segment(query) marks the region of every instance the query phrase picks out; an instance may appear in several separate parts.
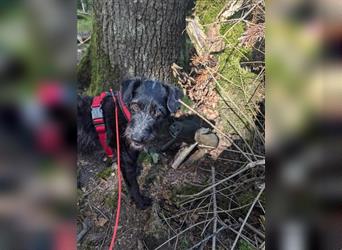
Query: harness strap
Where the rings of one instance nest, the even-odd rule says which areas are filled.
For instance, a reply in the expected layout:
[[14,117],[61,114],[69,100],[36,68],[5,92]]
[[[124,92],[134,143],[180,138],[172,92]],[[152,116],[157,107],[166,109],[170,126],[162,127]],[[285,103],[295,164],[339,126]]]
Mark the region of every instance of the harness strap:
[[107,92],[102,92],[99,96],[95,96],[93,99],[91,107],[91,111],[93,123],[95,127],[95,129],[98,135],[99,139],[101,145],[108,157],[112,158],[113,157],[113,153],[112,149],[108,146],[107,141],[106,129],[104,119],[102,107],[102,104],[105,97],[109,95]]
[[[107,141],[107,137],[102,105],[104,98],[111,95],[109,92],[102,92],[99,96],[95,96],[93,99],[91,107],[91,112],[93,123],[95,127],[96,132],[97,132],[100,143],[102,147],[106,153],[108,157],[112,158],[113,156],[113,150],[108,146]],[[131,119],[131,114],[128,108],[123,101],[121,93],[121,91],[118,92],[115,92],[115,96],[119,97],[114,99],[113,98],[114,106],[115,106],[119,105],[121,110],[125,117],[128,123]]]
[[116,92],[116,96],[118,97],[117,99],[121,110],[125,117],[128,123],[131,119],[131,114],[128,108],[124,102],[122,98],[122,91],[118,91],[120,92]]

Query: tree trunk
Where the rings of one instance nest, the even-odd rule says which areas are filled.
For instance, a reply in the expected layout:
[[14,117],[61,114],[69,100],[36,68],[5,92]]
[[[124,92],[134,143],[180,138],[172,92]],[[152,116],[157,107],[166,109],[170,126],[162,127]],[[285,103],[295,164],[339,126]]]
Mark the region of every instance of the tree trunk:
[[171,80],[172,76],[171,67],[172,63],[177,62],[185,43],[184,31],[186,26],[185,19],[187,12],[191,6],[192,0],[98,0],[94,2],[94,21],[92,38],[90,50],[91,62],[91,82],[89,92],[94,94],[109,86],[116,86],[122,79],[134,76],[138,76],[159,79],[167,82]]

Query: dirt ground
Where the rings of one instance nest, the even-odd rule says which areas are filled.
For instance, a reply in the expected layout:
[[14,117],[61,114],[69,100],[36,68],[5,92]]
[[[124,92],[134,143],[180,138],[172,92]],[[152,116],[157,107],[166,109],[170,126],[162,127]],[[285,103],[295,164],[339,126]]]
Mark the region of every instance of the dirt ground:
[[[201,174],[193,167],[185,169],[181,168],[176,170],[169,166],[170,159],[164,156],[160,156],[159,162],[154,164],[145,159],[142,163],[143,167],[139,181],[140,185],[147,194],[154,199],[152,207],[144,211],[137,209],[128,196],[125,186],[122,198],[122,208],[120,218],[120,224],[117,242],[118,249],[153,249],[164,242],[169,238],[170,229],[160,218],[161,214],[166,206],[170,209],[177,211],[175,205],[170,202],[174,197],[174,191],[184,183],[191,182],[200,182]],[[79,216],[78,233],[88,228],[87,232],[81,240],[80,249],[107,249],[109,245],[114,223],[113,215],[115,212],[117,200],[117,179],[115,163],[112,165],[89,156],[80,158],[78,162],[81,189],[79,192],[79,206],[81,207]]]
[[[143,152],[139,158],[139,162],[142,167],[140,176],[138,181],[144,193],[153,198],[153,205],[144,211],[137,209],[130,199],[125,186],[123,183],[122,207],[120,218],[120,224],[117,242],[118,249],[153,249],[167,240],[170,236],[170,231],[172,227],[168,226],[163,219],[163,214],[174,213],[178,211],[177,205],[174,202],[177,190],[181,190],[186,183],[199,183],[203,181],[203,174],[193,166],[175,169],[171,168],[171,163],[179,146],[177,146],[167,152],[156,154]],[[117,184],[116,163],[113,164],[99,152],[97,152],[92,155],[79,155],[78,166],[78,182],[79,187],[78,198],[79,213],[78,220],[78,234],[83,236],[79,241],[79,249],[107,249],[110,243],[114,221],[114,216],[117,203]],[[162,142],[166,141],[170,138],[162,138]]]
[[[208,218],[208,214],[204,215],[211,207],[211,199],[193,199],[189,201],[183,198],[200,191],[211,182],[210,175],[210,166],[215,165],[218,177],[226,172],[232,173],[238,169],[241,164],[239,161],[226,163],[225,159],[239,159],[239,154],[226,150],[230,148],[222,139],[217,149],[210,151],[204,150],[205,155],[198,161],[189,161],[200,151],[196,150],[186,162],[177,169],[170,168],[176,151],[171,151],[167,153],[158,155],[158,162],[154,163],[152,157],[146,153],[142,153],[140,162],[143,167],[139,179],[143,192],[153,198],[153,206],[143,211],[137,209],[130,199],[124,185],[122,199],[122,205],[117,242],[117,249],[155,249],[173,236],[190,226]],[[78,224],[78,234],[84,236],[78,241],[79,249],[107,249],[110,243],[114,221],[114,216],[117,203],[117,184],[116,165],[104,160],[100,157],[88,156],[81,156],[78,161],[79,192],[78,203],[79,207]],[[201,231],[206,229],[202,226],[184,233],[159,249],[188,249],[200,240],[205,234],[200,235]],[[240,182],[252,180],[251,185],[245,184],[243,188],[236,186],[242,194],[241,203],[250,204],[250,198],[246,197],[246,191],[251,192],[251,197],[258,184],[262,182],[264,173],[253,173],[251,178],[246,176],[238,177]],[[244,204],[232,205],[228,198],[222,197],[218,201],[219,207],[244,207]],[[221,241],[227,241],[235,237],[228,231],[220,233]],[[222,221],[229,222],[232,226],[236,225],[237,229],[239,225],[226,216],[221,216]],[[261,211],[256,208],[254,223],[259,224],[258,219]],[[231,214],[237,218],[247,211],[242,209],[241,214]],[[212,230],[209,223],[205,226]],[[221,244],[228,246],[229,242]],[[216,249],[225,249],[225,247],[219,247]]]

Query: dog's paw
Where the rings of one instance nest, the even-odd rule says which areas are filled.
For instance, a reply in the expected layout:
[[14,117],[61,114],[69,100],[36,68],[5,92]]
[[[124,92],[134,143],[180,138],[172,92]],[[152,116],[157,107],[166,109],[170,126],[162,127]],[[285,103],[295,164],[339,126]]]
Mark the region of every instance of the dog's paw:
[[144,210],[151,206],[152,204],[152,199],[146,196],[144,196],[142,195],[140,200],[141,201],[137,203],[137,207],[140,209]]

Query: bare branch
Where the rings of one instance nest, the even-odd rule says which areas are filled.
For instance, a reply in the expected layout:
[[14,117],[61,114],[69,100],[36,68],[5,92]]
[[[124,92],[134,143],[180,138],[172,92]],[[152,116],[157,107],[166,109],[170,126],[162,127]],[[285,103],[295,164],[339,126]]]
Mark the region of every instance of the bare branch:
[[237,235],[231,248],[231,250],[233,250],[235,247],[241,234],[244,227],[254,207],[256,203],[259,199],[265,188],[265,186],[264,184],[258,194],[254,200],[254,201],[251,206],[243,222]]
[[213,166],[211,167],[212,177],[212,185],[213,187],[212,191],[213,201],[213,220],[214,218],[213,227],[213,232],[212,249],[215,250],[216,248],[216,240],[217,222],[217,209],[216,194],[215,177],[215,167]]

